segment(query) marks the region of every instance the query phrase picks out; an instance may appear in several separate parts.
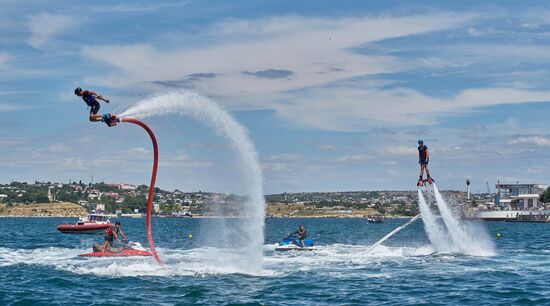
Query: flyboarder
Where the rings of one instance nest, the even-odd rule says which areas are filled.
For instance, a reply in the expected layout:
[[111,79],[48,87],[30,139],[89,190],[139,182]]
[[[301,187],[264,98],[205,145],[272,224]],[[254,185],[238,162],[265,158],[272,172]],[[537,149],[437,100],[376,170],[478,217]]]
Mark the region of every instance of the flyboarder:
[[100,108],[100,103],[96,100],[101,100],[106,103],[110,103],[109,99],[107,99],[93,91],[88,90],[84,90],[78,86],[74,91],[74,94],[82,98],[85,103],[90,107],[90,113],[89,120],[92,122],[105,122],[109,126],[116,126],[116,116],[111,114],[107,113],[103,115],[97,114]]
[[[418,140],[418,152],[420,168],[420,172],[419,179],[417,185],[418,186],[423,186],[426,182],[430,184],[432,184],[434,181],[430,176],[428,165],[429,161],[429,154],[428,147],[424,144],[423,140]],[[423,175],[425,169],[427,175],[427,179],[423,181]]]

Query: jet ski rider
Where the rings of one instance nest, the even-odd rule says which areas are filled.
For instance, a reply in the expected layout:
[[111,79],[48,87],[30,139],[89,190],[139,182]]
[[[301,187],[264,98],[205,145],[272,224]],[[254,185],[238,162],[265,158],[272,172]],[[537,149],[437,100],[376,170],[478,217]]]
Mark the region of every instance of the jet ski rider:
[[[102,252],[106,252],[107,248],[113,247],[113,242],[115,238],[119,241],[121,242],[123,241],[127,241],[127,239],[120,227],[121,225],[120,221],[116,221],[115,224],[105,229],[104,243],[103,244],[102,248]],[[123,239],[122,241],[118,236],[117,233],[119,233]]]
[[298,230],[290,234],[289,237],[295,235],[299,236],[298,237],[297,240],[302,244],[297,246],[305,247],[304,240],[306,239],[307,235],[307,233],[305,227],[302,225],[301,225]]

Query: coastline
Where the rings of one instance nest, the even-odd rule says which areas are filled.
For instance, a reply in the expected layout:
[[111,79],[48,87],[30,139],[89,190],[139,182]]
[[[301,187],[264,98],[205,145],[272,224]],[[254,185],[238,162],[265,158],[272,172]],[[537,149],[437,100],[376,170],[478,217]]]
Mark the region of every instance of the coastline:
[[59,203],[47,203],[25,204],[13,204],[15,205],[0,204],[0,217],[82,217],[87,215],[86,209],[78,204],[66,202]]
[[[74,218],[83,217],[87,215],[86,209],[78,204],[66,202],[60,203],[13,204],[15,205],[0,204],[0,218],[17,218],[21,217],[34,218],[57,218],[61,217],[68,218]],[[320,209],[309,206],[270,204],[266,206],[266,219],[292,219],[305,218],[309,219],[326,218],[344,218],[363,219],[378,213],[377,211],[372,209],[356,210],[326,209],[328,208]],[[205,219],[224,218],[228,219],[239,218],[245,218],[247,217],[231,216],[199,215],[194,215],[190,218],[199,219]],[[386,218],[394,219],[395,218],[411,218],[411,216],[395,215],[385,215]],[[154,218],[181,218],[183,219],[191,217],[177,217],[161,215],[153,215]]]

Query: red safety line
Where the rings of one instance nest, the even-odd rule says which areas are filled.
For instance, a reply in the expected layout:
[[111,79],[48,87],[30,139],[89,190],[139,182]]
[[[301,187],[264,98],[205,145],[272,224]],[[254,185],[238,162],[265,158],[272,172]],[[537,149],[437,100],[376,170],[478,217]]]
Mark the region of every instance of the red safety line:
[[151,218],[152,204],[154,193],[155,183],[157,174],[158,164],[158,147],[157,143],[156,138],[151,129],[144,123],[136,119],[128,117],[125,117],[120,119],[123,122],[127,122],[135,124],[140,126],[147,131],[150,137],[153,145],[154,153],[154,161],[153,168],[148,196],[147,204],[146,227],[147,238],[151,252],[159,265],[162,265],[162,262],[156,252],[152,235],[151,228]]

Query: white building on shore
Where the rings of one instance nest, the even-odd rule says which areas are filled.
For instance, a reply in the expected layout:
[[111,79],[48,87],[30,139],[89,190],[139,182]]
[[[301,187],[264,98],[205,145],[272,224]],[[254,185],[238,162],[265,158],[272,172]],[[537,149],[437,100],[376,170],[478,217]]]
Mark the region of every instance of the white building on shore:
[[549,187],[547,185],[539,184],[499,184],[496,185],[497,191],[495,198],[495,207],[491,210],[480,210],[476,212],[474,218],[493,221],[521,219],[522,216],[545,215],[550,215],[550,211],[544,209],[539,200],[539,196]]

